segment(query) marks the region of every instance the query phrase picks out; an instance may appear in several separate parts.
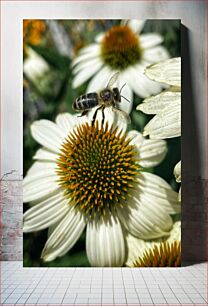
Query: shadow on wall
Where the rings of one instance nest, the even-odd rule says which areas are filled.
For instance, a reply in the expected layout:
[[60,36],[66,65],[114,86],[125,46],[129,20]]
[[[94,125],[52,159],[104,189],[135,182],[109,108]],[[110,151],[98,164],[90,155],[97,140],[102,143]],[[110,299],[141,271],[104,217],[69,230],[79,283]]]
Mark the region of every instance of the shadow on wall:
[[206,189],[208,192],[208,182],[202,178],[202,176],[199,170],[204,168],[200,164],[203,160],[199,158],[202,154],[199,144],[199,124],[196,119],[197,105],[199,103],[204,103],[204,101],[196,101],[197,94],[193,92],[193,75],[194,71],[191,71],[190,43],[189,31],[183,24],[181,27],[181,34],[182,76],[182,266],[195,262],[199,262],[208,260],[207,236],[208,230],[207,221],[207,212]]

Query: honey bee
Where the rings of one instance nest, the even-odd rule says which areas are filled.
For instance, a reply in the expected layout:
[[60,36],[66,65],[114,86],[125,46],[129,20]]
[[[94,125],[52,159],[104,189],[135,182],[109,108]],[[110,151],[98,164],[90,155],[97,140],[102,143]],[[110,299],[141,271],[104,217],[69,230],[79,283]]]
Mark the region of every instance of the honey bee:
[[99,110],[103,111],[102,112],[102,125],[104,124],[105,116],[104,112],[105,108],[110,107],[119,115],[122,117],[120,118],[127,120],[127,122],[130,122],[130,118],[128,114],[123,111],[124,110],[119,109],[118,104],[121,103],[121,98],[123,98],[129,102],[131,102],[120,94],[123,88],[126,84],[123,85],[120,90],[116,87],[113,88],[113,86],[117,80],[120,72],[116,72],[110,79],[106,87],[102,90],[98,92],[87,93],[87,94],[82,95],[75,100],[73,104],[73,109],[76,111],[80,111],[82,112],[80,116],[80,117],[86,115],[93,108],[97,106],[99,106],[96,110],[93,116],[92,121],[92,126],[94,125],[98,111]]

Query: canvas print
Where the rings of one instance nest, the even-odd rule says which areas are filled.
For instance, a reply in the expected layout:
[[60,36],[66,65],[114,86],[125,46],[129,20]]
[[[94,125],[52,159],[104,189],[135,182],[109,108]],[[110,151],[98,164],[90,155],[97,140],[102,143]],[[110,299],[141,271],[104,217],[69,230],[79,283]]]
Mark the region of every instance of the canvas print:
[[57,20],[31,20],[23,20],[23,88],[24,136],[23,224],[24,240],[24,267],[31,267],[177,267],[181,265],[181,142],[181,68],[180,45],[180,20]]

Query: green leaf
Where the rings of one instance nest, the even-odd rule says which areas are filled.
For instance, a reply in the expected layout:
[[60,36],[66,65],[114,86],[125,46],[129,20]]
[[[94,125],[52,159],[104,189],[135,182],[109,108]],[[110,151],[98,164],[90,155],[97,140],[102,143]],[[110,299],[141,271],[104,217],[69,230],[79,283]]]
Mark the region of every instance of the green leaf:
[[142,131],[147,122],[147,116],[143,113],[139,111],[135,110],[133,110],[131,114],[132,122],[134,127],[132,128],[135,128],[139,130],[140,131]]
[[68,70],[71,62],[69,58],[58,53],[53,49],[48,49],[44,47],[40,46],[38,46],[30,45],[31,48],[44,58],[47,63],[52,67],[59,70]]

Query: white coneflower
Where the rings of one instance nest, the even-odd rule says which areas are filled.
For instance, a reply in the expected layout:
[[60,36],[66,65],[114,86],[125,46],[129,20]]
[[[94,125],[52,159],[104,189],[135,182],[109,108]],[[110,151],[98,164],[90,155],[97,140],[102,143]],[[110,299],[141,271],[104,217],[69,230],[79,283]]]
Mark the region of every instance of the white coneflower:
[[92,266],[123,266],[127,254],[126,245],[126,233],[129,232],[142,239],[148,239],[157,238],[168,234],[172,227],[173,223],[170,215],[181,211],[177,199],[177,193],[160,177],[142,170],[141,167],[150,166],[152,161],[154,165],[162,160],[167,149],[164,141],[144,140],[141,134],[136,131],[126,132],[127,124],[123,122],[114,124],[115,120],[114,113],[106,108],[106,115],[107,121],[103,127],[101,124],[102,114],[98,112],[98,119],[93,127],[86,117],[79,117],[68,114],[60,114],[56,119],[56,123],[46,120],[37,121],[32,124],[31,131],[35,140],[43,146],[37,152],[34,157],[36,161],[30,169],[24,179],[23,188],[24,202],[31,202],[35,204],[24,214],[24,232],[38,231],[53,226],[42,253],[42,258],[46,261],[50,261],[67,253],[74,246],[86,226],[86,248],[89,261]]
[[[115,72],[120,71],[120,76],[117,84],[120,89],[125,82],[127,84],[122,91],[123,96],[127,97],[131,102],[133,92],[143,98],[159,92],[162,87],[161,85],[148,79],[144,74],[144,70],[148,65],[167,59],[169,56],[167,51],[164,47],[160,45],[163,41],[162,36],[157,33],[151,33],[139,34],[144,26],[145,21],[129,20],[121,23],[120,25],[114,26],[104,33],[102,33],[96,38],[94,43],[88,46],[83,48],[73,62],[74,74],[73,87],[78,87],[86,81],[91,78],[87,91],[95,91],[104,88],[110,78]],[[122,106],[131,107],[124,99]]]
[[147,114],[156,114],[147,124],[144,129],[143,135],[145,136],[149,135],[150,138],[155,139],[161,139],[177,137],[181,136],[181,58],[173,58],[146,68],[145,72],[146,76],[155,81],[159,82],[164,83],[170,86],[168,89],[157,95],[147,98],[140,105],[136,108]]
[[181,221],[175,222],[168,238],[162,238],[152,241],[150,241],[139,239],[129,234],[127,235],[128,257],[126,263],[127,266],[132,267],[176,267],[181,265]]

